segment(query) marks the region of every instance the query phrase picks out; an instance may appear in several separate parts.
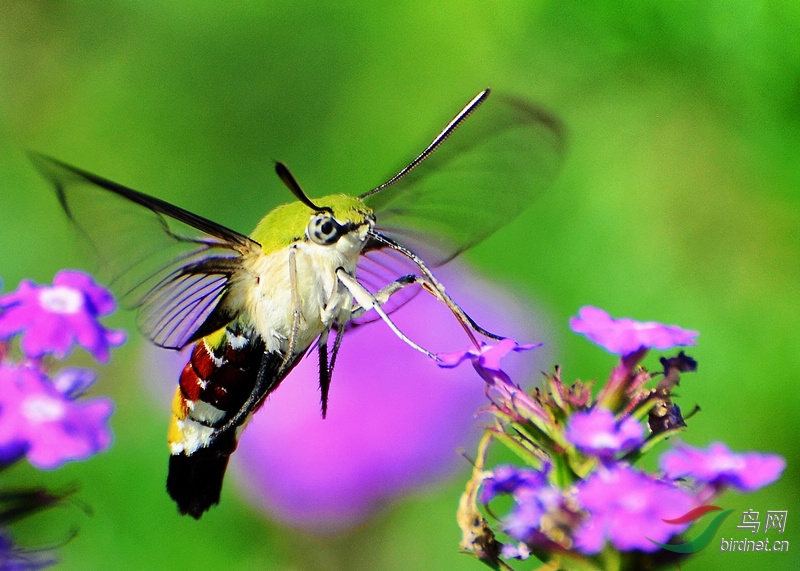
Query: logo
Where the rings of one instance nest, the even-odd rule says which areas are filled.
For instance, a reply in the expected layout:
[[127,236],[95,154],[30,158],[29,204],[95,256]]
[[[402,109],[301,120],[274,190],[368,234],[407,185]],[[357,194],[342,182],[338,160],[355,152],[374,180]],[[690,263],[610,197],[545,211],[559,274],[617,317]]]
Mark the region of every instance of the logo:
[[[666,550],[677,553],[686,554],[694,553],[699,551],[708,545],[725,518],[733,512],[732,508],[721,512],[714,517],[705,529],[705,530],[692,540],[681,544],[669,544],[663,543],[647,538],[651,542]],[[711,511],[719,511],[723,509],[713,505],[704,505],[693,509],[678,518],[672,519],[662,519],[665,523],[678,525],[695,521]]]

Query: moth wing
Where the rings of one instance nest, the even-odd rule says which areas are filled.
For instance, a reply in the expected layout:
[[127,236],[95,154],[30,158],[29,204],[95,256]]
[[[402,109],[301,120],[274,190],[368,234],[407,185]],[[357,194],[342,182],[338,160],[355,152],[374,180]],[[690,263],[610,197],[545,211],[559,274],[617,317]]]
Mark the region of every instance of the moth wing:
[[387,182],[361,196],[376,213],[377,231],[410,248],[433,266],[441,265],[486,238],[521,213],[556,177],[563,159],[566,138],[564,125],[553,115],[536,105],[522,99],[502,96],[488,99],[488,88],[473,98],[418,157]]
[[97,262],[98,277],[115,290],[123,306],[139,310],[137,323],[145,336],[164,348],[178,349],[190,342],[225,325],[231,318],[220,304],[225,295],[229,279],[240,266],[241,256],[260,249],[259,244],[239,233],[159,199],[152,197],[46,156],[32,153],[31,158],[35,165],[52,184],[62,207],[81,235]]

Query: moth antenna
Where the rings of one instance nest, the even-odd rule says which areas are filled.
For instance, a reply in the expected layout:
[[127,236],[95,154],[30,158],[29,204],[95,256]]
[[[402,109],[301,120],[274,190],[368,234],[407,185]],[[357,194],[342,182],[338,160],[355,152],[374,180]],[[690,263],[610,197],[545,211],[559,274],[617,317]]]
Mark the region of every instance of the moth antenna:
[[275,170],[280,179],[298,200],[316,212],[322,212],[324,211],[331,212],[331,209],[327,207],[321,207],[312,202],[308,196],[304,192],[297,181],[288,168],[284,163],[277,161],[275,163]]

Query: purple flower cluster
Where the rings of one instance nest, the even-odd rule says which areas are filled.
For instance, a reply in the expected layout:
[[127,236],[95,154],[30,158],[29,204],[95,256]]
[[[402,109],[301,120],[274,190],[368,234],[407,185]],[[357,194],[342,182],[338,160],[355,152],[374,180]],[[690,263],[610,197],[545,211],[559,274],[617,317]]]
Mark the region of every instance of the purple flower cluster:
[[693,494],[669,482],[659,480],[652,476],[624,464],[618,464],[609,469],[600,469],[578,484],[576,494],[577,503],[589,514],[574,531],[575,548],[583,554],[598,554],[608,542],[619,551],[655,551],[659,548],[650,539],[665,543],[672,536],[685,530],[689,524],[679,525],[666,524],[663,520],[682,515],[697,505]]
[[[652,375],[639,365],[647,350],[693,344],[698,333],[652,322],[641,323],[630,319],[612,319],[604,311],[586,306],[571,322],[573,329],[622,358],[594,400],[589,386],[579,382],[568,386],[561,381],[561,369],[546,377],[545,386],[528,393],[520,390],[500,368],[499,358],[522,347],[507,338],[496,345],[447,355],[443,366],[453,366],[468,358],[491,390],[492,403],[488,410],[494,418],[479,452],[474,473],[460,504],[459,519],[464,537],[461,545],[495,567],[503,559],[523,559],[533,554],[544,561],[557,559],[563,569],[605,568],[601,563],[610,548],[620,554],[620,569],[637,569],[653,565],[653,558],[664,544],[684,532],[691,524],[670,522],[707,503],[728,487],[747,493],[777,481],[786,465],[784,458],[770,454],[731,452],[723,443],[714,443],[704,450],[679,443],[660,455],[660,473],[647,473],[633,464],[655,445],[687,427],[670,392],[678,384],[679,373],[696,371],[696,362],[682,352],[675,357],[660,359],[665,371]],[[500,544],[485,518],[482,523],[478,503],[486,507],[498,496],[510,496],[513,505],[500,521],[502,533],[519,543]],[[526,461],[528,466],[501,465],[489,470],[483,469],[488,442],[500,441]],[[654,389],[647,386],[654,375],[661,378]]]
[[[25,279],[17,290],[0,296],[0,470],[25,457],[34,467],[44,470],[57,468],[69,461],[84,460],[107,449],[112,441],[108,423],[114,404],[107,398],[80,398],[95,381],[96,375],[92,369],[66,367],[52,370],[78,344],[102,363],[108,360],[110,347],[121,345],[125,339],[124,332],[106,329],[97,319],[114,311],[115,304],[111,294],[95,283],[90,276],[76,271],[62,271],[57,274],[52,286],[39,286]],[[7,523],[4,514],[17,514],[14,519],[56,504],[63,499],[63,495],[53,495],[39,489],[27,490],[3,490],[3,501],[15,504],[0,510],[0,526]],[[54,564],[52,558],[16,547],[1,527],[0,530],[0,569],[38,569]]]
[[7,533],[0,532],[0,570],[5,571],[33,571],[54,565],[57,562],[52,558],[40,552],[32,552],[18,547]]
[[537,535],[544,516],[554,508],[559,508],[561,503],[561,493],[548,484],[547,473],[549,467],[543,471],[506,465],[496,467],[482,485],[481,502],[487,504],[496,496],[506,494],[512,496],[515,502],[511,511],[503,522],[503,529],[506,534],[524,543],[531,542]]
[[[52,469],[72,460],[84,460],[108,448],[111,438],[108,421],[114,407],[110,400],[101,398],[75,400],[94,383],[95,373],[88,369],[64,368],[51,377],[45,357],[50,356],[61,359],[68,355],[76,344],[83,347],[100,362],[108,361],[110,347],[124,343],[125,333],[106,329],[97,319],[114,311],[115,305],[110,293],[95,283],[90,276],[76,271],[61,271],[56,276],[52,286],[40,286],[24,280],[17,291],[0,296],[0,342],[3,348],[0,369],[0,462],[7,463],[15,461],[23,454],[38,469]],[[15,357],[13,340],[19,338],[18,353]]]

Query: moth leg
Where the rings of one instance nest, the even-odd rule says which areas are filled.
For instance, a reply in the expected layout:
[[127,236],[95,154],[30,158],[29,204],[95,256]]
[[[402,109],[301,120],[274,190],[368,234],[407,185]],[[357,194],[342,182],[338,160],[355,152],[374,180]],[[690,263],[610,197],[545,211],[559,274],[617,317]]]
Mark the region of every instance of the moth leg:
[[[475,331],[490,338],[500,339],[501,337],[486,330],[475,322],[446,292],[444,286],[439,282],[435,278],[420,259],[421,269],[426,270],[423,276],[408,274],[386,285],[375,293],[374,297],[379,304],[384,305],[393,294],[414,283],[418,284],[427,292],[432,295],[452,312],[473,341],[475,340],[470,331]],[[367,310],[359,305],[353,314],[353,318],[359,317]]]
[[333,370],[335,365],[337,356],[341,346],[345,331],[344,325],[340,325],[337,329],[337,332],[333,348],[330,354],[329,373],[329,377],[332,377]]
[[459,306],[449,295],[441,284],[431,274],[424,276],[416,276],[414,281],[420,285],[424,290],[432,295],[439,301],[445,305],[454,315],[473,342],[478,346],[478,344],[471,331],[474,331],[480,334],[493,339],[502,339],[502,337],[487,330],[482,327]]
[[294,355],[296,347],[296,340],[300,325],[302,314],[300,307],[300,298],[298,286],[296,255],[296,248],[292,245],[288,255],[288,262],[290,277],[292,312],[292,324],[288,339],[287,349],[282,363],[277,376],[281,376],[286,372],[289,365],[294,359]]
[[326,417],[328,396],[333,372],[338,354],[344,336],[345,328],[341,324],[336,330],[336,335],[332,350],[328,352],[328,338],[330,333],[330,329],[324,331],[319,338],[317,344],[319,359],[319,375],[322,415],[323,419]]
[[245,421],[248,416],[257,409],[267,396],[275,389],[282,379],[282,376],[275,367],[275,360],[270,358],[273,354],[265,350],[253,388],[248,397],[241,407],[214,435],[214,440],[230,430],[234,430]]
[[415,276],[422,287],[447,306],[456,317],[472,341],[478,347],[478,343],[471,331],[473,331],[492,339],[502,339],[502,336],[490,332],[479,325],[447,294],[443,285],[438,281],[422,259],[408,249],[387,237],[377,232],[371,232],[370,237],[378,243],[398,252],[412,261],[419,269],[423,277]]
[[343,268],[338,268],[336,274],[342,284],[346,287],[360,307],[365,310],[374,309],[376,312],[395,334],[399,338],[411,347],[421,352],[430,358],[437,361],[441,360],[437,356],[418,345],[402,333],[382,308],[380,301],[353,277],[346,272]]
[[328,396],[331,380],[332,369],[329,363],[328,345],[327,344],[329,331],[325,330],[320,336],[318,340],[319,370],[319,381],[321,397],[321,411],[323,420],[326,417]]
[[289,252],[289,262],[290,282],[292,289],[292,313],[293,323],[289,334],[287,348],[280,365],[275,369],[274,360],[270,358],[271,353],[265,350],[254,386],[247,399],[236,413],[221,428],[218,434],[224,433],[237,427],[244,422],[246,418],[260,406],[266,398],[276,387],[291,367],[297,361],[295,354],[297,333],[299,329],[301,316],[299,292],[297,288],[296,248],[292,247]]
[[[388,302],[391,296],[411,284],[417,283],[419,276],[409,274],[399,278],[383,287],[372,295],[375,301],[379,305],[383,305]],[[369,308],[364,307],[356,301],[354,310],[351,315],[351,319],[361,317]]]

